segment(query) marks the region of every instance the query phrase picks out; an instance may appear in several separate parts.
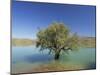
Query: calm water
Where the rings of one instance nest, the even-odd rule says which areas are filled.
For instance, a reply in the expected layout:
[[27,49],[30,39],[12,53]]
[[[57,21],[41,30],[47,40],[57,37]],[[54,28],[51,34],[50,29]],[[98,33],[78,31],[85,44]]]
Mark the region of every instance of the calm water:
[[[42,51],[44,52],[41,51],[40,53],[39,49],[32,46],[28,47],[13,47],[12,50],[12,72],[19,73],[17,72],[24,71],[22,72],[27,71],[33,69],[33,68],[38,66],[42,64],[48,64],[54,61],[53,56],[54,55],[49,55],[47,50]],[[80,65],[84,65],[88,67],[85,69],[95,69],[96,64],[95,63],[95,48],[82,48],[78,51],[73,52],[69,52],[69,54],[62,53],[60,57],[59,63],[60,62],[64,64]]]

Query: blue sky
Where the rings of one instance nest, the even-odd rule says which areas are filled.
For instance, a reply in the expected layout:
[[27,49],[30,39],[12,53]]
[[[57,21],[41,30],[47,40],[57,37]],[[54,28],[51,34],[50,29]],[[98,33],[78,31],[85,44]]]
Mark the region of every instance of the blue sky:
[[42,3],[28,2],[20,1],[22,2],[18,1],[13,1],[12,8],[12,37],[15,38],[23,38],[36,39],[36,33],[38,32],[38,28],[46,28],[53,22],[62,22],[66,25],[68,26],[72,33],[73,32],[78,32],[76,33],[80,36],[90,37],[94,37],[95,35],[95,6],[86,6],[80,5],[82,6],[78,5],[60,4],[52,4]]

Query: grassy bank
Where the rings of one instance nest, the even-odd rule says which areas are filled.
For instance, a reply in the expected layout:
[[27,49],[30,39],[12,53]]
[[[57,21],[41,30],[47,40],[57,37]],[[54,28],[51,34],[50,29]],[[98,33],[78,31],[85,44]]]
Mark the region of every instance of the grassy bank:
[[26,73],[32,73],[45,72],[51,72],[64,71],[69,71],[82,70],[86,69],[86,66],[78,64],[74,65],[76,64],[69,64],[71,63],[67,64],[66,64],[58,62],[54,62],[46,64],[41,64],[35,67],[34,65],[34,67],[30,69],[26,68],[21,70],[19,66],[19,70],[17,66],[17,70],[14,71],[13,69],[13,74]]

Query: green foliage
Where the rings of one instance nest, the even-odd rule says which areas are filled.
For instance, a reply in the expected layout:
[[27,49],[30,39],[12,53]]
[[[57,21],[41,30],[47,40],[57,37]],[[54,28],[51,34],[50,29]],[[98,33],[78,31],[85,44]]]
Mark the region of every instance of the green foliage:
[[74,50],[78,48],[78,42],[77,44],[78,40],[77,41],[78,37],[77,34],[70,34],[69,28],[68,27],[64,27],[66,26],[62,23],[52,23],[48,28],[41,30],[39,30],[39,32],[37,34],[38,39],[36,47],[40,47],[41,49],[39,50],[49,49],[51,54],[51,52],[55,52],[56,55],[58,53],[59,55],[60,51],[63,51]]

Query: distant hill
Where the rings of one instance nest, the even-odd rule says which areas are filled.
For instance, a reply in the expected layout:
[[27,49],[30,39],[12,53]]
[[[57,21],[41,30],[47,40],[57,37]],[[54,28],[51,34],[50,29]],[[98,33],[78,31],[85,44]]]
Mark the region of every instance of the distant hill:
[[[97,38],[93,37],[81,37],[77,40],[79,40],[79,46],[82,47],[95,47],[96,45],[95,46],[96,41],[94,40]],[[36,44],[36,40],[28,39],[21,39],[15,38],[13,39],[12,40],[12,46],[26,46],[35,45]]]
[[82,37],[80,38],[79,39],[79,43],[81,47],[96,47],[96,38],[94,37]]
[[15,38],[13,39],[12,40],[12,46],[26,46],[35,45],[36,44],[36,40],[28,39],[19,39]]

